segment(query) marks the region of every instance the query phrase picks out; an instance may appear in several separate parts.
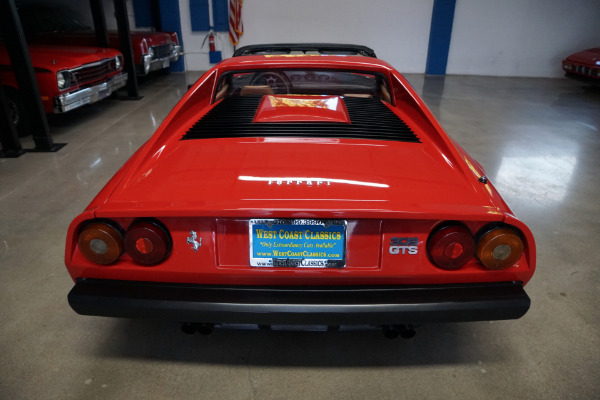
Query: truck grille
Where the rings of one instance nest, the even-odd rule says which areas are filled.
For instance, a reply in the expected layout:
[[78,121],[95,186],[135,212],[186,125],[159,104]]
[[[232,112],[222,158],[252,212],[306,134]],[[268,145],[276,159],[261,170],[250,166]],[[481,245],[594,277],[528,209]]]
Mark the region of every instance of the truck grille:
[[600,75],[600,70],[598,69],[580,65],[576,65],[578,66],[574,66],[575,73],[576,72],[580,74],[587,75],[594,77],[599,77]]
[[87,64],[75,69],[71,70],[72,75],[75,82],[80,85],[100,80],[104,78],[109,74],[117,71],[116,66],[115,58],[110,58],[98,62]]
[[168,57],[172,54],[173,45],[172,44],[168,44],[166,45],[152,46],[153,54],[154,54],[153,58],[156,59],[160,59]]

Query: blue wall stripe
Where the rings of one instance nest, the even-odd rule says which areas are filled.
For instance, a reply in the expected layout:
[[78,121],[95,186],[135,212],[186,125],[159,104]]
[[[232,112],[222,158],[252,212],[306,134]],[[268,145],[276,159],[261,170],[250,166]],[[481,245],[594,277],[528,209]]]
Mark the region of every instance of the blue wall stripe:
[[214,27],[213,27],[216,32],[229,32],[228,4],[228,0],[213,0],[213,15]]
[[150,4],[149,0],[133,0],[132,4],[133,4],[134,15],[135,21],[137,27],[148,27],[153,26],[152,10]]
[[[190,15],[191,21],[191,25],[192,31],[209,31],[210,29],[209,8],[207,0],[189,0]],[[178,2],[172,2],[177,4],[178,9]],[[162,13],[162,6],[161,11]]]
[[[176,32],[180,43],[183,47],[183,51],[185,52],[185,46],[183,42],[182,37],[180,14],[179,4],[177,1],[167,0],[159,0],[159,5],[161,24],[162,30],[168,32]],[[170,66],[170,70],[176,72],[180,72],[185,70],[185,66],[183,57],[180,57],[178,61]]]
[[434,0],[430,33],[428,53],[426,69],[426,74],[435,75],[445,75],[447,64],[451,38],[454,15],[456,0]]

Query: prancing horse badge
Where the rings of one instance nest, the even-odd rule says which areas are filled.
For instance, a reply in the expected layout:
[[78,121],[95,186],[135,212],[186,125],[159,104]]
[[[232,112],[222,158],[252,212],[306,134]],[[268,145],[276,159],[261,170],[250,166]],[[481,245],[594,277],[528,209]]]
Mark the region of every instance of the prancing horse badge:
[[190,249],[191,247],[196,253],[201,246],[202,238],[197,236],[197,232],[196,232],[192,230],[189,237],[187,237],[187,244],[191,245]]

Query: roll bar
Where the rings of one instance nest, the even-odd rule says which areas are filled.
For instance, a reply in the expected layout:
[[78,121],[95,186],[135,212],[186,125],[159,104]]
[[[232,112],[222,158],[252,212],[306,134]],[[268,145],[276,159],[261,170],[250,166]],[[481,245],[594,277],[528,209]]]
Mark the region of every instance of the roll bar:
[[321,54],[332,54],[355,55],[359,55],[376,58],[375,51],[368,47],[360,45],[344,44],[322,43],[299,43],[295,44],[262,44],[250,45],[239,48],[234,52],[233,57],[262,54],[289,54],[293,52],[300,52],[304,53],[311,52],[317,52]]

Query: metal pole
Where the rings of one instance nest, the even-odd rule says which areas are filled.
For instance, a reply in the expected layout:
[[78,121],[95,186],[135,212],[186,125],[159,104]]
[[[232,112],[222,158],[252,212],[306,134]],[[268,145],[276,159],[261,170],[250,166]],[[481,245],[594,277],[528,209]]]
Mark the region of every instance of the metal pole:
[[30,125],[35,146],[33,151],[46,152],[53,152],[62,148],[65,144],[54,144],[50,132],[30,56],[14,0],[0,1],[0,28],[5,39],[6,48],[10,58],[17,82],[24,109],[24,113]]
[[92,13],[93,20],[97,46],[105,48],[109,48],[109,42],[108,33],[106,25],[106,21],[103,4],[102,0],[90,0],[90,6]]
[[160,0],[151,0],[150,3],[151,11],[153,26],[154,27],[156,31],[161,31],[163,30],[160,10]]
[[137,80],[135,64],[130,35],[130,30],[127,12],[126,0],[114,0],[115,12],[119,35],[120,49],[123,54],[125,68],[128,74],[127,87],[128,99],[134,100],[138,100],[142,98],[139,94],[139,89]]

